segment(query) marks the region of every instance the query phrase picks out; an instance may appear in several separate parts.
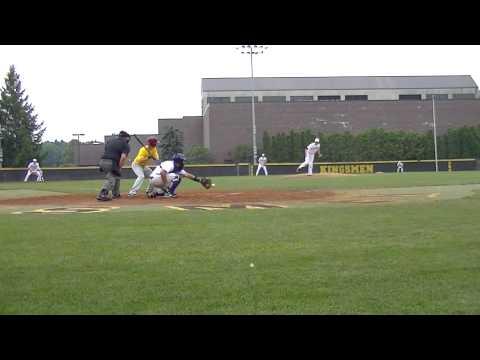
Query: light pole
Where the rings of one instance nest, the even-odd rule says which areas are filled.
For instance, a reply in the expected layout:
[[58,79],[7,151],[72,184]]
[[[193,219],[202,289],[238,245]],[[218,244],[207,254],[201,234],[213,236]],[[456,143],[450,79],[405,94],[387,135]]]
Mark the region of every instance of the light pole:
[[435,167],[437,173],[438,171],[438,163],[437,146],[436,127],[436,120],[435,101],[435,95],[432,95],[432,101],[433,121],[433,130],[434,138],[435,158]]
[[77,134],[72,134],[72,136],[77,136],[78,146],[78,166],[80,166],[80,136],[84,136],[86,134],[79,133],[75,133]]
[[254,84],[253,61],[253,55],[263,54],[263,52],[269,47],[261,45],[243,45],[235,49],[240,50],[241,54],[246,54],[250,55],[251,75],[251,87],[252,109],[252,131],[253,153],[253,164],[256,165],[257,161],[256,129],[255,113],[254,96]]

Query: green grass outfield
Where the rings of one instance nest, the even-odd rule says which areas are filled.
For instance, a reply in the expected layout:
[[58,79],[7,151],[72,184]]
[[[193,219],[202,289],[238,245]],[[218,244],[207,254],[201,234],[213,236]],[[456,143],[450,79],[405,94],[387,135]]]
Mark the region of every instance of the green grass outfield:
[[[209,211],[178,211],[153,206],[90,214],[30,214],[14,215],[0,207],[0,314],[480,314],[480,171],[463,172],[383,174],[336,177],[219,177],[214,179],[218,189],[244,191],[265,188],[283,190],[333,190],[414,188],[441,191],[452,195],[444,199],[380,204],[316,204],[290,206],[284,209]],[[0,183],[0,198],[22,197],[49,192],[96,194],[102,181],[51,182],[44,183]],[[178,191],[199,185],[185,180]],[[126,192],[134,180],[123,180],[122,191]]]

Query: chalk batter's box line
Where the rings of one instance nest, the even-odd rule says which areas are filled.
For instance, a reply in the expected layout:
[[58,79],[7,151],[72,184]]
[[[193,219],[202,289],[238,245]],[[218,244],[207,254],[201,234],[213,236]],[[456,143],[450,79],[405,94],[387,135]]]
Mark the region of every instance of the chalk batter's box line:
[[165,208],[180,211],[200,210],[211,211],[217,211],[231,209],[242,209],[253,210],[257,209],[260,210],[275,208],[288,208],[284,205],[260,204],[238,204],[240,205],[232,204],[228,204],[226,205],[196,205],[174,206],[165,206]]

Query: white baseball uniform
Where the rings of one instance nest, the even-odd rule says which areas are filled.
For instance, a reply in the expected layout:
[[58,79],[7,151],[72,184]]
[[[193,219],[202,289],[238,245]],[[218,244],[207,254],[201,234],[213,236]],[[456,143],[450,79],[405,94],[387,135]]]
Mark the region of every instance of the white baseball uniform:
[[320,143],[318,143],[312,142],[312,143],[308,145],[305,151],[305,161],[301,164],[299,165],[298,170],[308,165],[308,175],[312,175],[313,171],[313,165],[315,154],[316,152],[320,153]]
[[400,161],[398,161],[397,164],[397,172],[401,172],[403,173],[404,171],[403,166],[404,166],[402,162]]
[[[162,193],[164,189],[170,187],[173,180],[178,180],[178,178],[184,176],[186,172],[182,169],[177,172],[174,167],[174,162],[171,160],[166,160],[168,161],[161,162],[153,171],[150,177],[150,183],[149,187],[146,192],[151,191]],[[167,184],[164,184],[160,174],[163,169],[167,172]]]
[[29,163],[27,167],[27,172],[24,182],[27,182],[29,178],[32,174],[36,175],[37,177],[36,181],[39,182],[40,182],[44,181],[43,177],[43,173],[37,161],[33,161]]
[[267,161],[267,157],[263,156],[261,156],[258,160],[258,168],[257,166],[256,176],[258,176],[260,169],[264,169],[263,170],[266,176],[268,176],[268,172],[266,166]]

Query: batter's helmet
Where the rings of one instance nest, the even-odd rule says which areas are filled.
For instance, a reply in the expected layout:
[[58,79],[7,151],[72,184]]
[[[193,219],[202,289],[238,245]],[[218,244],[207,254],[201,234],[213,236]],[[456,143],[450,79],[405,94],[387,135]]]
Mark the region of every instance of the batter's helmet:
[[315,143],[319,143],[320,142],[319,138],[315,138]]
[[34,159],[31,161],[36,162],[37,162],[37,159]]
[[156,146],[158,142],[158,140],[154,137],[149,137],[147,140],[148,144],[152,147],[156,147]]

